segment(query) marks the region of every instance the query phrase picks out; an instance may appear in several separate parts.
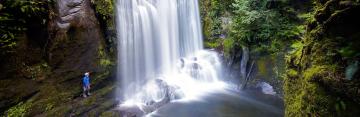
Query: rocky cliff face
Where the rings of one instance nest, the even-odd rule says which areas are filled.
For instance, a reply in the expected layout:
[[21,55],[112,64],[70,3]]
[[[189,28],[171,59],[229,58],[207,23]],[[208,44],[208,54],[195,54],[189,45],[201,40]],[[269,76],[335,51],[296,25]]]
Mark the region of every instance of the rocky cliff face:
[[100,58],[101,58],[100,54],[103,50],[104,46],[104,40],[98,20],[96,18],[94,11],[90,6],[90,1],[86,0],[58,0],[55,7],[54,11],[56,15],[54,15],[49,24],[50,34],[48,49],[48,58],[50,66],[54,66],[54,73],[60,76],[65,76],[62,74],[67,74],[70,72],[75,72],[76,74],[80,74],[86,71],[91,71],[96,72],[99,68]]
[[[85,111],[100,109],[94,107],[106,108],[112,105],[109,101],[114,101],[108,98],[114,86],[111,78],[114,62],[113,53],[109,51],[113,43],[109,43],[107,35],[108,31],[101,25],[99,21],[113,22],[114,20],[109,17],[99,20],[100,14],[97,14],[94,3],[89,0],[57,0],[52,2],[48,2],[48,16],[42,16],[46,19],[47,27],[41,27],[39,31],[26,31],[32,33],[24,33],[22,37],[17,37],[19,41],[17,45],[16,52],[7,59],[2,61],[1,70],[6,72],[1,73],[0,78],[1,83],[0,90],[0,113],[7,115],[32,115],[45,114],[44,116],[54,115],[58,116],[82,114]],[[83,75],[87,71],[91,72],[91,79],[93,90],[95,94],[92,98],[85,100],[78,99],[81,93],[81,79]],[[90,104],[93,106],[81,107],[85,104]],[[29,29],[35,29],[30,24]],[[88,101],[96,98],[97,101]],[[29,24],[36,23],[29,21]],[[103,105],[106,100],[108,103]],[[107,96],[107,100],[103,99]]]

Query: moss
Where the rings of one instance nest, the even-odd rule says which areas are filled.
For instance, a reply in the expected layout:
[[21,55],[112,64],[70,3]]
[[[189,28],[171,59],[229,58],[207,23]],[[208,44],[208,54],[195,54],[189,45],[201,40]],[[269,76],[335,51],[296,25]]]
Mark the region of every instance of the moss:
[[111,68],[115,65],[113,61],[115,60],[110,59],[110,58],[103,47],[101,45],[98,49],[99,60],[100,58],[99,62],[102,67],[110,69]]
[[234,40],[230,39],[225,39],[223,43],[224,49],[223,50],[226,57],[229,57],[230,56],[230,52],[233,48],[234,44]]
[[264,58],[261,59],[257,61],[257,64],[258,68],[257,66],[260,75],[267,76],[267,69],[268,69],[266,65],[267,63],[265,59],[268,59],[264,57]]
[[105,112],[101,113],[100,117],[114,117],[115,116],[114,112]]
[[109,59],[101,59],[100,61],[100,65],[104,66],[108,66],[113,64],[112,63]]
[[298,74],[299,73],[295,70],[293,69],[289,69],[286,71],[289,77],[296,77]]
[[326,66],[315,66],[310,68],[309,68],[304,71],[303,76],[304,79],[307,80],[311,81],[313,78],[319,77],[319,75],[323,74],[325,72]]
[[49,111],[54,108],[54,104],[52,103],[48,103],[45,108],[45,111]]
[[105,49],[102,48],[104,47],[99,47],[98,51],[99,55],[98,53],[99,57],[99,60],[100,58],[99,63],[100,63],[99,65],[105,68],[110,68],[115,65],[114,64],[113,60],[111,60],[109,56],[106,54]]
[[100,24],[100,26],[102,30],[102,32],[105,38],[105,42],[106,48],[105,46],[106,51],[110,52],[111,56],[116,56],[115,52],[116,50],[116,38],[117,40],[115,21],[115,0],[91,0],[91,4],[92,3],[96,13],[96,16]]
[[46,116],[53,116],[55,117],[60,116],[64,116],[64,115],[72,110],[72,107],[73,106],[64,104],[57,107],[54,107],[54,108],[46,112]]
[[21,68],[23,69],[21,71],[24,76],[25,77],[33,80],[40,81],[46,79],[47,77],[50,73],[50,69],[49,65],[45,62],[43,62],[33,65],[27,65],[23,64]]
[[26,114],[31,109],[32,103],[33,102],[29,101],[24,103],[22,102],[21,102],[16,105],[12,107],[8,110],[6,112],[7,117],[24,117]]
[[[340,23],[347,19],[341,19],[339,14],[337,19],[331,18],[338,14],[340,9],[352,9],[352,7],[343,8],[339,6],[338,1],[333,0],[329,1],[323,1],[327,3],[316,2],[317,5],[313,16],[311,16],[316,18],[308,18],[306,19],[319,24],[315,25],[308,25],[306,33],[301,41],[295,42],[292,46],[292,50],[286,57],[286,63],[287,67],[284,88],[285,92],[286,116],[353,116],[359,114],[360,103],[358,95],[356,89],[360,89],[358,80],[347,80],[345,76],[346,68],[353,62],[358,60],[358,58],[354,57],[351,51],[358,51],[354,48],[348,48],[345,46],[352,45],[349,43],[359,43],[359,40],[345,39],[358,35],[358,32],[335,30],[330,30],[330,28],[335,27],[342,29],[354,29],[353,24],[359,24],[352,20],[346,20],[352,22]],[[347,48],[350,54],[344,54],[344,48]],[[330,26],[323,22],[329,22],[333,22],[334,23]],[[347,35],[343,35],[341,32],[345,33]]]
[[85,106],[90,106],[96,103],[96,98],[91,97],[87,99],[83,102],[84,107]]
[[[331,114],[327,108],[323,108],[332,105],[332,98],[328,96],[324,89],[318,84],[307,80],[308,79],[303,79],[295,78],[294,80],[294,76],[300,76],[292,72],[297,72],[294,70],[290,70],[287,72],[288,76],[285,82],[284,88],[286,96],[285,97],[286,107],[286,111],[285,111],[287,116],[302,116],[306,115],[321,116],[326,116],[324,115],[330,116]],[[310,73],[306,73],[306,77],[313,78],[316,73],[316,71],[322,71],[320,67],[316,67],[312,69],[314,71],[307,71]],[[289,76],[293,77],[291,78],[293,79],[289,79]]]
[[[91,91],[92,95],[86,98],[81,97],[81,96],[73,100],[65,101],[59,101],[61,102],[65,102],[65,103],[54,105],[56,104],[52,105],[53,104],[49,103],[48,106],[53,106],[53,108],[48,111],[46,111],[46,116],[63,116],[69,114],[71,114],[75,116],[85,116],[83,115],[90,116],[99,116],[97,115],[103,112],[108,111],[112,108],[115,103],[114,99],[107,97],[112,94],[115,88],[114,84],[108,82],[106,86],[99,89],[95,88],[99,86],[94,85],[92,92]],[[101,79],[104,81],[104,78]],[[101,81],[97,81],[95,82],[99,82]]]
[[106,19],[113,17],[114,13],[114,1],[112,0],[91,0],[91,3],[94,4],[96,12],[103,17],[100,17],[104,20],[108,20]]

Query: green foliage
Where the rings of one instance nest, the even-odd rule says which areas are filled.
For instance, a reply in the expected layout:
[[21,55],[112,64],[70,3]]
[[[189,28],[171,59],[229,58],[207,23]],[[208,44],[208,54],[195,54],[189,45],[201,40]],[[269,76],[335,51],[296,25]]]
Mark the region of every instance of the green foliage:
[[219,44],[218,42],[214,42],[206,41],[205,43],[205,47],[208,48],[216,48],[220,45]]
[[97,14],[101,15],[100,17],[104,20],[108,20],[108,19],[113,17],[114,13],[114,0],[91,0],[91,3],[94,4],[95,8],[95,10],[97,13]]
[[223,52],[224,50],[224,53],[225,57],[229,57],[231,55],[229,55],[231,50],[232,50],[234,45],[234,41],[231,39],[225,39],[223,43],[224,48]]
[[348,44],[350,45],[344,47],[337,51],[341,54],[341,55],[347,58],[351,58],[355,57],[360,56],[360,52],[358,50],[357,52],[356,46],[359,46],[354,44],[350,43],[352,44]]
[[15,106],[12,107],[8,110],[6,112],[7,117],[24,117],[29,110],[32,105],[32,103],[25,103],[21,102],[19,103]]
[[253,4],[257,1],[254,0],[235,0],[235,3],[233,3],[234,10],[235,16],[233,19],[234,23],[233,22],[231,36],[238,40],[239,41],[250,43],[253,39],[255,42],[255,37],[256,29],[260,27],[258,25],[263,22],[260,21],[263,16],[260,16],[264,14],[262,10],[261,12],[260,9],[255,9],[258,7],[251,5]]
[[278,8],[267,8],[268,0],[234,0],[236,1],[232,4],[234,11],[233,23],[232,23],[230,36],[235,39],[236,43],[242,43],[246,45],[250,45],[254,47],[260,48],[262,50],[272,52],[277,52],[285,48],[287,46],[282,42],[291,42],[299,37],[304,31],[304,27],[298,24],[290,15],[295,14],[292,8],[286,7],[286,1],[280,2],[278,4]]
[[339,98],[337,99],[338,103],[335,104],[335,110],[339,113],[342,111],[346,110],[346,106],[345,102],[341,100]]
[[[1,29],[0,30],[0,35],[1,33],[0,42],[0,50],[10,50],[10,49],[16,47],[14,46],[16,45],[15,38],[14,34],[9,31],[8,31]],[[8,52],[10,51],[6,51]]]
[[314,12],[309,12],[307,13],[302,13],[297,16],[302,19],[303,19],[308,22],[308,23],[316,21],[314,20],[316,19],[312,16],[314,16]]
[[[115,1],[117,0],[91,0],[91,2],[94,8],[95,8],[96,16],[99,21],[101,27],[104,31],[104,33],[106,45],[108,45],[107,50],[111,52],[111,53],[115,53],[115,49],[116,49],[114,44],[117,39],[116,33],[115,18]],[[111,55],[114,56],[116,55]]]
[[[292,57],[296,58],[293,60],[294,64],[300,64],[301,60],[300,60],[303,53],[302,50],[304,48],[304,44],[300,41],[298,41],[294,42],[291,46],[291,51],[288,53],[292,55]],[[287,62],[290,62],[290,56],[287,57]]]
[[8,53],[13,51],[12,50],[16,45],[17,40],[16,39],[19,35],[24,33],[28,28],[27,29],[27,24],[34,20],[38,20],[43,25],[47,24],[46,23],[48,10],[47,9],[47,4],[53,1],[49,0],[2,0],[4,1],[0,1],[0,28],[0,48],[1,52],[0,54],[4,54]]
[[233,0],[228,0],[224,1],[218,0],[200,0],[200,6],[201,16],[203,20],[202,22],[204,26],[203,28],[204,32],[205,38],[212,41],[218,39],[219,37],[223,32],[222,21],[222,17],[224,17],[230,10],[231,12],[231,7],[230,7]]

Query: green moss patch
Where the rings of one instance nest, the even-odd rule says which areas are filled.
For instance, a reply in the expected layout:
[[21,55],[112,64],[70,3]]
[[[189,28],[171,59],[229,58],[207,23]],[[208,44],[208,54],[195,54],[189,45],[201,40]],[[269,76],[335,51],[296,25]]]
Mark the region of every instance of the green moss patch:
[[[295,42],[292,46],[292,51],[287,55],[286,60],[287,69],[284,88],[285,92],[286,116],[317,116],[321,117],[330,116],[352,116],[360,114],[359,107],[360,109],[359,87],[359,79],[352,79],[346,78],[346,69],[360,59],[355,54],[351,54],[355,51],[359,51],[359,49],[350,47],[353,43],[359,43],[359,40],[354,40],[350,38],[360,34],[359,33],[348,29],[354,29],[353,25],[358,25],[359,23],[351,18],[347,19],[355,13],[351,11],[358,8],[359,3],[350,2],[347,6],[340,7],[343,1],[331,0],[329,1],[316,1],[315,12],[308,14],[304,14],[309,23],[306,33],[301,41]],[[352,75],[358,77],[359,70],[354,70]],[[314,14],[310,17],[307,15]],[[348,14],[346,15],[339,15],[341,14]],[[344,21],[350,21],[345,23]]]

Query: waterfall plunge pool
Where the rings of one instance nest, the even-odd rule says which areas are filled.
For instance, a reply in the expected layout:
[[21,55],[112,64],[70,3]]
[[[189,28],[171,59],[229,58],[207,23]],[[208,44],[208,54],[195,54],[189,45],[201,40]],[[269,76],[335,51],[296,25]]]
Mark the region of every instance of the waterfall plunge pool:
[[215,52],[204,50],[198,0],[117,0],[116,7],[117,11],[118,51],[118,67],[117,76],[119,87],[115,98],[122,100],[117,109],[122,112],[124,116],[132,117],[137,116],[174,117],[220,117],[227,116],[231,117],[264,116],[282,116],[281,100],[279,104],[268,104],[274,100],[278,100],[275,96],[258,93],[248,93],[236,91],[236,88],[231,88],[229,83],[225,83],[221,80],[223,77],[221,63],[218,56]]

